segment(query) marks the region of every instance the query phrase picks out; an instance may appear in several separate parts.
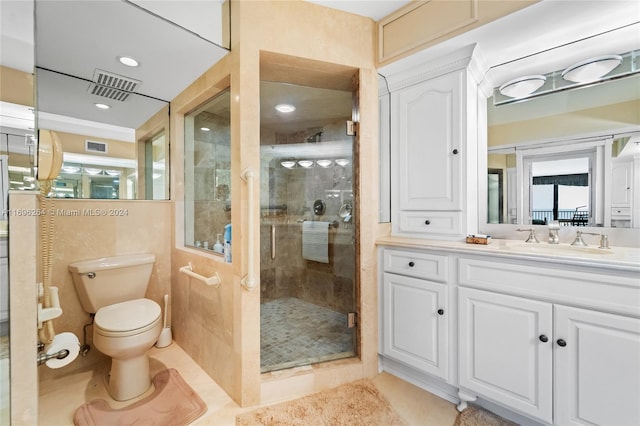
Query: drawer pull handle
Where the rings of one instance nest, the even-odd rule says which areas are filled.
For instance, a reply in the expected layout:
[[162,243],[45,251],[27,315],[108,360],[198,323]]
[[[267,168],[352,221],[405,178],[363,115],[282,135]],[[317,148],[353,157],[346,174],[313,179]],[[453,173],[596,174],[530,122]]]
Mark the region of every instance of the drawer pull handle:
[[546,335],[540,335],[539,338],[540,341],[544,343],[548,342],[549,339],[548,338]]
[[565,347],[567,345],[566,341],[562,339],[558,339],[556,343],[561,347]]
[[430,223],[430,220],[425,220],[425,225],[430,225],[431,221]]
[[438,309],[437,311],[438,315],[442,316],[443,314],[444,316],[444,310],[442,309]]
[[409,267],[414,267],[415,265],[416,264],[412,261],[411,260],[408,264]]
[[457,149],[453,149],[452,153],[455,155],[457,155],[459,151]]

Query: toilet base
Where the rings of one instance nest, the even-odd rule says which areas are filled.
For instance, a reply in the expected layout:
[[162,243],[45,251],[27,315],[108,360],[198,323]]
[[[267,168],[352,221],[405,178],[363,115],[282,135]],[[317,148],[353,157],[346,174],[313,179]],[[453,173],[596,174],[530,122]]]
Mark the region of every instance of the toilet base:
[[111,370],[107,382],[107,389],[109,394],[114,400],[121,401],[125,401],[136,397],[147,391],[151,386],[151,380],[149,370],[149,359],[147,353],[137,357],[124,360],[112,359]]

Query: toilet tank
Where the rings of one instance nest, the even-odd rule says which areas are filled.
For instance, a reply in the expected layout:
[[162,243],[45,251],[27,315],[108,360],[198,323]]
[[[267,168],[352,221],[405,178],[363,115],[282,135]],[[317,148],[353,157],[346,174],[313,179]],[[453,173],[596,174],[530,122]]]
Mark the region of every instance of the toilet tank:
[[101,307],[135,299],[144,298],[147,289],[156,255],[150,254],[132,254],[79,261],[69,264],[68,268],[71,273],[76,290],[83,308],[87,313],[96,313]]

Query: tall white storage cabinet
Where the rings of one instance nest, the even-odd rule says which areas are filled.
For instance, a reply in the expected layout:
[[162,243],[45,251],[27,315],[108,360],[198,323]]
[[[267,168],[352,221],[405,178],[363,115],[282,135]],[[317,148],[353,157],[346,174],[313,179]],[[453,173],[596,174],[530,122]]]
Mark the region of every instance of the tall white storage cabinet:
[[444,58],[386,76],[391,95],[391,206],[392,234],[397,235],[430,238],[460,239],[477,229],[477,158],[478,148],[477,125],[478,89],[475,68],[472,59],[473,47]]

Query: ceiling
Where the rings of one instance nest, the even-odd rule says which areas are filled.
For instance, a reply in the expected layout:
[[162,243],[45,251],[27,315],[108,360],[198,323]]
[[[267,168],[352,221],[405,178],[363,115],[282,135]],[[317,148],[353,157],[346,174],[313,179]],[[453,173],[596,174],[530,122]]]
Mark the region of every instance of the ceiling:
[[371,18],[375,21],[378,21],[394,12],[411,1],[409,0],[306,0],[306,1],[320,5]]

